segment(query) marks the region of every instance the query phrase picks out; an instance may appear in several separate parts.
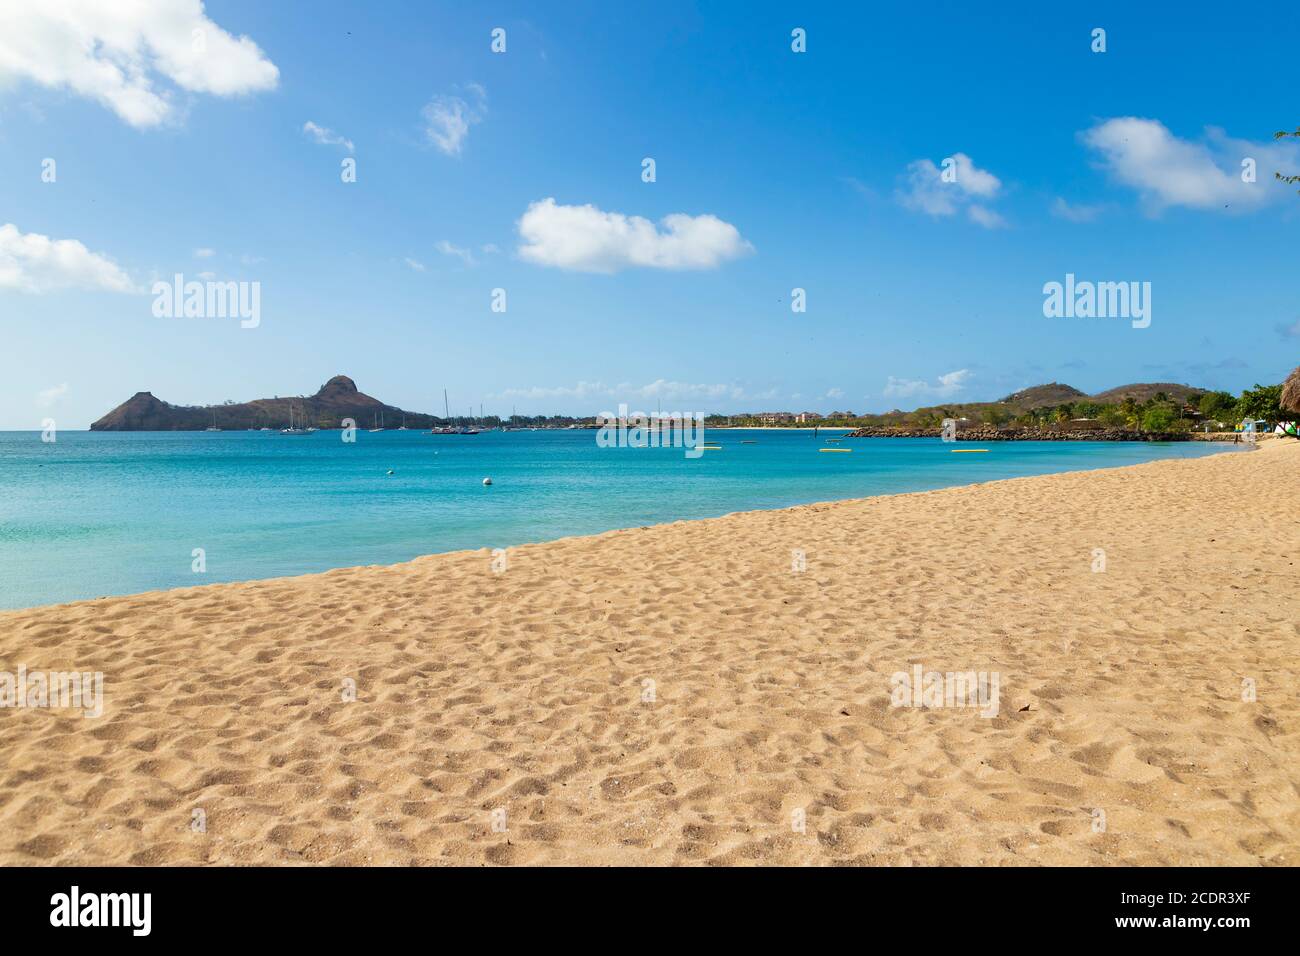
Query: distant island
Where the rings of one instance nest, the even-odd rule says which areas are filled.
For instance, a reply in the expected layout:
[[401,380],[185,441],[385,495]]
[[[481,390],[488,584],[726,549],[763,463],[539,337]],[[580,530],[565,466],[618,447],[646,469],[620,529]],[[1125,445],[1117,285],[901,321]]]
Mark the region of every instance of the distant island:
[[229,403],[213,406],[178,406],[162,401],[149,392],[139,392],[92,424],[90,431],[201,431],[214,426],[223,430],[243,430],[251,428],[280,428],[289,425],[291,410],[296,423],[319,428],[340,428],[344,418],[352,418],[358,427],[370,427],[383,413],[386,425],[398,427],[404,414],[409,427],[427,427],[438,421],[432,416],[408,412],[360,392],[351,377],[339,375],[328,380],[314,396],[265,398],[243,403]]
[[[338,429],[350,418],[358,428],[365,429],[382,424],[385,428],[396,429],[404,425],[412,429],[465,425],[494,426],[503,422],[497,417],[450,416],[444,417],[401,409],[359,391],[354,380],[345,375],[335,375],[312,396],[264,398],[242,403],[229,402],[211,406],[181,406],[162,401],[149,392],[139,392],[92,424],[90,431],[203,431],[214,427],[220,430],[279,429],[293,423],[299,427]],[[537,427],[566,427],[580,419],[515,416],[519,424]]]
[[[996,402],[954,403],[856,416],[853,412],[762,412],[705,416],[706,428],[782,427],[835,427],[851,429],[856,437],[937,435],[945,419],[955,419],[960,434],[984,440],[1073,436],[1104,440],[1188,436],[1195,432],[1231,430],[1245,418],[1272,423],[1293,417],[1280,408],[1281,385],[1257,386],[1238,395],[1173,383],[1134,383],[1089,395],[1067,384],[1050,383],[1018,391]],[[162,401],[149,392],[139,392],[91,425],[91,431],[177,431],[279,429],[293,422],[303,428],[338,429],[350,418],[358,427],[423,428],[470,425],[477,427],[595,428],[600,424],[596,416],[439,416],[401,409],[359,391],[353,379],[339,374],[330,379],[312,396],[268,398],[209,406],[178,406]]]

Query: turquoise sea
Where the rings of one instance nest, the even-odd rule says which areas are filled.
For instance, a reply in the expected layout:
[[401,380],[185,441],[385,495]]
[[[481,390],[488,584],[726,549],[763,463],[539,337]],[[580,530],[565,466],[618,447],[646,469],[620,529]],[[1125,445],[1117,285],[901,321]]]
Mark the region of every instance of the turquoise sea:
[[[359,433],[350,445],[335,431],[288,437],[275,432],[129,433],[59,432],[55,443],[43,443],[39,432],[0,432],[0,608],[14,608],[197,584],[307,573],[343,566],[397,562],[427,553],[510,545],[745,510],[936,488],[1002,478],[1131,464],[1159,458],[1202,456],[1233,447],[1202,443],[991,442],[988,454],[957,454],[939,439],[859,439],[832,445],[804,430],[709,431],[705,438],[723,447],[691,461],[678,449],[598,448],[593,430],[500,432],[458,437],[397,430]],[[191,572],[192,552],[199,547],[206,553],[206,574]],[[822,454],[821,447],[853,448],[852,454]]]

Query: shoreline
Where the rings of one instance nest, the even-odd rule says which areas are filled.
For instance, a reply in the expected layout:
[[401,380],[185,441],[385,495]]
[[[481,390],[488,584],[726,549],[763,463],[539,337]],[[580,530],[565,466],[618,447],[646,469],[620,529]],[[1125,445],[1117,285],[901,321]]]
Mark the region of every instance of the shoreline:
[[[1224,504],[1273,496],[1300,468],[1300,443],[1270,443],[1261,449],[731,514],[513,547],[499,573],[485,548],[301,576],[183,588],[0,613],[0,670],[103,672],[103,717],[22,709],[1,713],[0,759],[10,771],[0,786],[0,864],[418,864],[1294,865],[1300,861],[1300,809],[1285,796],[1296,786],[1300,605],[1293,583],[1300,552],[1300,521]],[[891,705],[891,682],[915,668],[998,674],[999,706],[986,709]],[[205,812],[205,832],[190,829],[195,809]],[[792,570],[792,549],[805,553],[806,569]]]
[[[809,508],[823,509],[827,507],[903,496],[932,494],[959,489],[1028,479],[1119,470],[1164,461],[1189,460],[1173,458],[1133,464],[1055,472],[1039,475],[1016,476],[971,482],[938,488],[847,498],[829,499],[774,508],[737,510],[709,517],[677,518],[642,526],[629,526],[585,534],[564,535],[507,546],[506,550],[593,539],[631,531],[669,527],[686,523],[719,521],[739,515],[766,514]],[[227,588],[299,580],[348,571],[378,568],[399,568],[421,561],[442,557],[490,553],[493,548],[483,545],[476,548],[464,548],[421,554],[404,561],[370,564],[344,565],[300,574],[250,578],[108,595],[10,609],[0,608],[0,625],[5,616],[50,609],[157,595],[163,595],[215,588]],[[1205,457],[1227,453],[1227,449]]]

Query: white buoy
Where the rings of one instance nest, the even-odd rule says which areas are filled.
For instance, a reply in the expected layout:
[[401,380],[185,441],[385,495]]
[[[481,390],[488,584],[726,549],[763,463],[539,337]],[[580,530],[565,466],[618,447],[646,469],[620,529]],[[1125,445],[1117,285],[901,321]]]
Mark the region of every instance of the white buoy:
[[391,469],[387,471],[387,475],[391,476],[392,475],[394,474],[394,471]]
[[490,486],[492,483],[492,479],[489,477],[485,477],[482,482],[484,486]]

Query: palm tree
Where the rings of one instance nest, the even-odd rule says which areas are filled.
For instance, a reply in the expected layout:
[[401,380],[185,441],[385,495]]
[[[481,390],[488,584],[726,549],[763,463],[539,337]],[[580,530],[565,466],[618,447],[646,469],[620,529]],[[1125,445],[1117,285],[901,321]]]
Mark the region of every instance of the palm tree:
[[1126,396],[1119,407],[1126,427],[1131,429],[1140,431],[1140,424],[1141,412],[1135,400],[1130,396]]
[[[1280,172],[1275,172],[1275,179],[1285,184],[1294,184],[1300,181],[1300,175],[1284,175]],[[1293,137],[1300,138],[1300,126],[1294,132],[1280,131],[1274,133],[1274,139],[1276,140],[1288,137]]]

